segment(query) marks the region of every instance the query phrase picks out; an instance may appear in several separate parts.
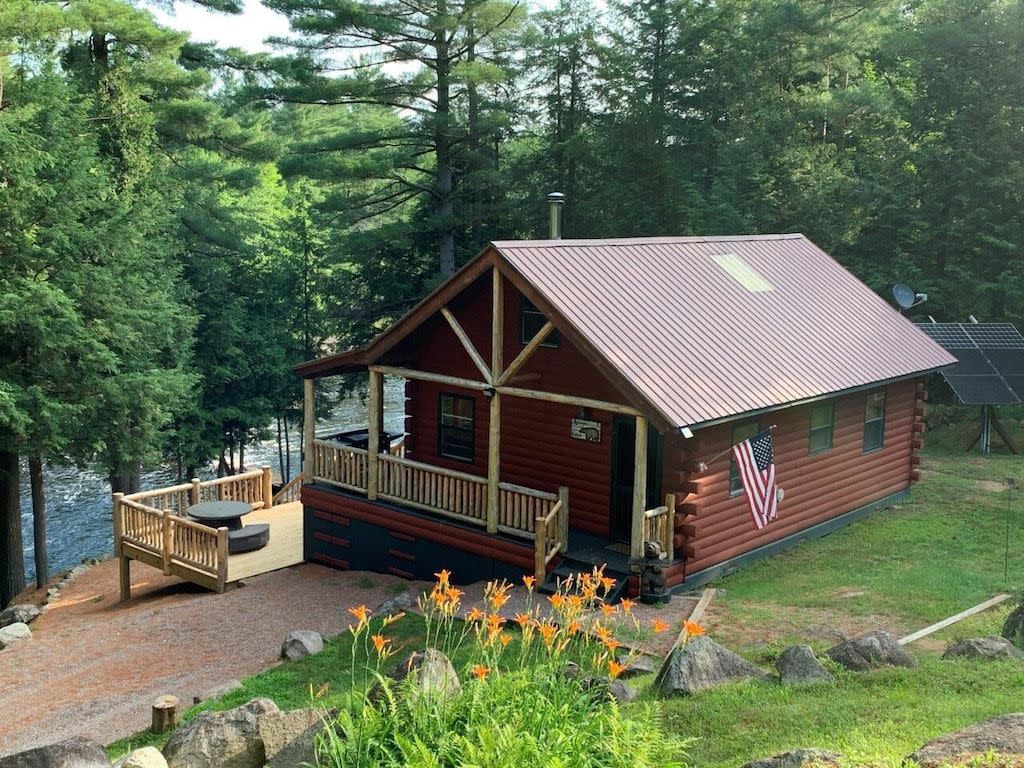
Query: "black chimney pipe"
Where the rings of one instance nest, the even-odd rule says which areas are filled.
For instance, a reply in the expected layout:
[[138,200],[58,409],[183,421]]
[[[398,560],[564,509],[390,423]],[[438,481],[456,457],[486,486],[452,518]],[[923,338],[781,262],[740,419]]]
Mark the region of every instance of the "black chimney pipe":
[[549,237],[553,240],[558,240],[562,239],[563,224],[563,208],[565,197],[564,193],[556,192],[551,192],[547,197],[549,204]]

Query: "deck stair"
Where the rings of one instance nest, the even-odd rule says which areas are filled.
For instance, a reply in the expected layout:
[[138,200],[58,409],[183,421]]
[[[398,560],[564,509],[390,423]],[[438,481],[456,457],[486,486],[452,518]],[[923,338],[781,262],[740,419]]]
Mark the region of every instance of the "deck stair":
[[[554,594],[560,581],[564,580],[570,576],[592,572],[594,565],[590,562],[574,559],[570,557],[563,557],[556,567],[548,572],[546,580],[538,587],[538,591],[544,594]],[[611,569],[605,566],[604,575],[616,580],[616,584],[613,588],[605,597],[605,601],[610,604],[616,604],[625,594],[629,574],[625,572]]]

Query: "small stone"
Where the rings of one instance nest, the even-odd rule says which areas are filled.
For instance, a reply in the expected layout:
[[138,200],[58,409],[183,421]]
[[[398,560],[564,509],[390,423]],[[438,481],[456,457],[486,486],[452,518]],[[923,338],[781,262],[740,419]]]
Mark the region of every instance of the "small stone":
[[324,641],[320,633],[313,630],[294,630],[288,634],[282,644],[281,657],[291,660],[295,660],[322,651],[324,646]]
[[615,678],[610,684],[608,689],[609,695],[619,703],[627,703],[634,700],[637,695],[636,690],[626,682]]
[[767,673],[703,635],[695,637],[674,651],[654,682],[654,688],[664,696],[689,695],[730,683],[758,679],[766,681],[769,677]]
[[577,679],[580,675],[581,670],[579,665],[575,662],[567,662],[563,669],[563,675],[565,679],[570,680]]
[[834,765],[841,759],[841,755],[833,752],[816,748],[802,748],[781,753],[769,758],[764,758],[747,763],[741,768],[801,768],[812,765],[819,766]]
[[0,758],[0,768],[110,768],[110,762],[103,747],[93,741],[80,737],[75,737],[61,742],[37,748]]
[[200,696],[195,698],[196,703],[209,700],[222,698],[244,687],[241,681],[236,679],[232,679],[218,685],[208,690]]
[[152,746],[148,746],[135,750],[114,764],[114,768],[168,768],[167,761],[159,750]]
[[[907,761],[913,761],[922,766],[937,766],[951,763],[953,758],[960,755],[969,756],[991,753],[998,755],[1024,755],[1024,712],[1000,716],[946,735],[941,736],[928,742],[908,757]],[[1004,764],[1001,760],[992,764]]]
[[583,690],[595,693],[596,697],[615,701],[619,703],[627,703],[635,699],[637,695],[636,690],[625,682],[617,679],[613,680],[605,676],[586,677],[581,684]]
[[0,629],[15,623],[29,624],[41,615],[42,611],[39,607],[33,604],[12,605],[0,612]]
[[27,624],[20,622],[15,622],[0,629],[0,650],[14,643],[21,641],[32,639],[32,634]]
[[[462,689],[458,677],[449,659],[444,653],[432,648],[428,648],[421,652],[412,652],[391,670],[386,677],[393,692],[401,685],[411,685],[414,694],[428,697],[453,695]],[[379,682],[370,693],[371,700],[378,700],[385,694]]]
[[912,668],[917,666],[917,661],[898,642],[891,634],[883,630],[876,630],[851,639],[846,640],[827,650],[827,655],[842,666],[853,671],[866,671],[875,666],[892,666]]
[[323,729],[327,715],[324,711],[316,709],[300,709],[286,712],[269,712],[259,717],[258,721],[259,735],[263,741],[266,763],[273,768],[298,768],[299,765],[316,765],[315,744],[315,737]]
[[995,660],[1024,658],[1024,652],[1015,646],[1006,638],[997,636],[969,638],[950,644],[943,655],[942,659],[965,658]]
[[1016,647],[1024,649],[1024,603],[1021,603],[1010,612],[1005,621],[1002,628],[1001,635],[1015,645]]
[[384,617],[408,611],[414,607],[415,603],[415,598],[411,592],[404,592],[380,603],[372,612],[371,617]]
[[632,656],[629,654],[620,654],[617,660],[619,664],[625,665],[625,669],[620,673],[619,678],[623,679],[627,679],[648,674],[653,674],[656,670],[655,660],[649,656],[641,655]]
[[783,683],[788,684],[798,684],[833,681],[834,677],[818,660],[810,646],[806,645],[796,645],[786,648],[774,662]]

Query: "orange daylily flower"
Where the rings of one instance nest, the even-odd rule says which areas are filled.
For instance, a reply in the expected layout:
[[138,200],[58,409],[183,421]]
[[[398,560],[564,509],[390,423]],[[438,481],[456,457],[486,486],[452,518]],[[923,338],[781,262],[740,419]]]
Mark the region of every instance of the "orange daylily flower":
[[688,637],[694,637],[706,634],[705,628],[701,625],[695,622],[688,620],[684,621],[684,628],[685,632]]
[[600,576],[600,582],[606,593],[611,591],[617,583],[616,580],[610,577]]
[[378,654],[382,654],[387,645],[390,641],[381,634],[376,634],[371,637],[375,649]]
[[497,632],[505,621],[503,617],[498,614],[491,614],[486,617],[486,624],[488,629],[492,634]]
[[613,637],[609,637],[601,641],[602,645],[612,653],[622,645]]
[[567,597],[571,608],[578,610],[582,608],[583,604],[583,598],[578,595],[574,594]]
[[449,583],[451,572],[446,569],[443,569],[439,572],[434,574],[438,580],[438,584],[443,587],[447,587]]
[[670,625],[664,621],[657,618],[651,620],[653,631],[655,634],[659,634],[669,629]]
[[635,601],[628,598],[621,600],[620,605],[624,613],[628,614],[632,611],[635,606]]
[[599,606],[602,612],[605,616],[610,616],[614,614],[617,610],[616,606],[607,604],[608,603],[603,603]]
[[523,583],[529,591],[533,590],[536,584],[536,577],[531,575],[524,575],[522,578]]
[[495,611],[499,610],[504,606],[508,599],[508,595],[502,592],[493,594],[489,599],[490,607]]
[[507,646],[511,641],[511,636],[506,633],[502,633],[499,637],[499,641],[503,647]]
[[467,620],[471,622],[482,620],[485,616],[485,614],[482,610],[477,607],[473,607],[467,614]]
[[618,677],[626,668],[626,665],[618,663],[615,659],[609,659],[608,664],[609,676],[614,679]]
[[486,677],[490,672],[490,668],[485,665],[481,664],[477,664],[473,666],[471,671],[474,677],[478,679],[482,679]]
[[520,627],[525,628],[530,622],[532,618],[529,614],[525,613],[517,613],[514,617],[514,621],[519,624]]
[[403,618],[407,614],[403,611],[396,614],[389,615],[384,621],[383,626],[386,627],[395,622]]
[[581,631],[582,627],[579,621],[574,620],[567,626],[566,631],[570,636],[578,633]]
[[563,604],[565,600],[565,596],[560,593],[556,593],[549,596],[548,599],[551,604],[556,610],[560,609]]
[[557,632],[557,627],[553,624],[546,622],[538,625],[538,630],[542,637],[546,645],[550,646]]
[[367,623],[369,616],[369,610],[366,605],[361,605],[354,608],[349,608],[347,611],[357,619],[360,627]]

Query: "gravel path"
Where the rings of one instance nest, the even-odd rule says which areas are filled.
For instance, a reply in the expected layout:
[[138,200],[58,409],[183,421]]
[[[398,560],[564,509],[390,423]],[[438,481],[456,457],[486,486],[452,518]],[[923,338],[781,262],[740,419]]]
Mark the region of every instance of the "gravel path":
[[283,638],[292,629],[307,628],[332,636],[349,626],[344,609],[362,602],[372,607],[395,593],[387,588],[402,580],[392,576],[340,571],[306,564],[251,578],[241,587],[219,596],[137,563],[133,564],[133,599],[119,605],[116,561],[106,561],[77,576],[32,626],[34,638],[0,651],[0,756],[81,734],[105,744],[148,727],[152,700],[161,694],[173,694],[188,706],[194,697],[228,680],[252,675],[276,662]]

